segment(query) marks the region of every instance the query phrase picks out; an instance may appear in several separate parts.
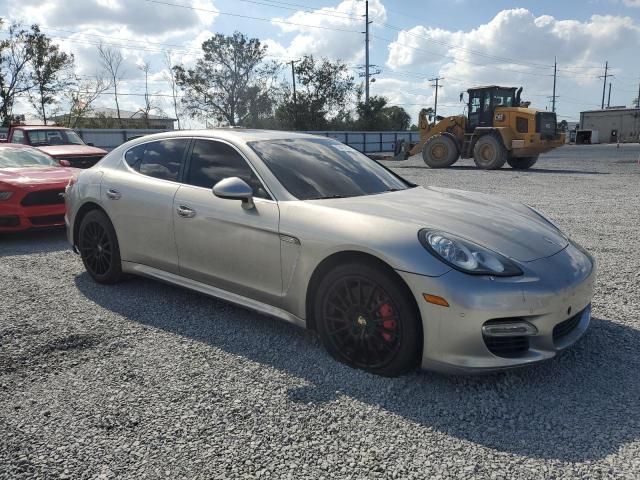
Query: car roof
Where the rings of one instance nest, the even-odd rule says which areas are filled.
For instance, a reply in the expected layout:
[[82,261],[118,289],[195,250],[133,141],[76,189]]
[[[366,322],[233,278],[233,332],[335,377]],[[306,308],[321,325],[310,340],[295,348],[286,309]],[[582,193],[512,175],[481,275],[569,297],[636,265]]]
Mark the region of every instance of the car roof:
[[8,147],[15,148],[22,148],[33,149],[35,148],[28,145],[13,143],[2,142],[1,144],[0,142],[0,148],[10,148]]
[[320,137],[327,138],[323,135],[321,136],[304,133],[276,130],[246,129],[242,128],[215,128],[211,129],[191,130],[177,130],[142,136],[134,140],[140,143],[156,139],[169,138],[173,138],[181,136],[192,137],[201,137],[233,141],[233,140],[245,142],[264,140],[270,140],[300,138],[316,139]]
[[69,128],[65,127],[58,126],[40,125],[14,125],[11,127],[15,129],[17,128],[27,130],[70,130]]

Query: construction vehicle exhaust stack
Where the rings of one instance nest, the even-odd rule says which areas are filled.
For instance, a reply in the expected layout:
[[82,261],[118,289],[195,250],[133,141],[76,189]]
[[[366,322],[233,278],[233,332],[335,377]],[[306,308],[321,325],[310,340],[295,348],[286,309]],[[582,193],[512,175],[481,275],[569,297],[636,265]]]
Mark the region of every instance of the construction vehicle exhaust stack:
[[468,89],[467,115],[432,118],[426,109],[421,110],[419,120],[420,142],[408,148],[398,148],[396,159],[401,160],[421,152],[424,161],[430,168],[445,168],[451,166],[460,158],[473,158],[478,167],[484,169],[500,169],[506,161],[514,169],[527,169],[536,163],[539,155],[565,144],[565,135],[557,131],[556,113],[528,108],[530,102],[522,102],[520,97],[523,88],[491,86]]

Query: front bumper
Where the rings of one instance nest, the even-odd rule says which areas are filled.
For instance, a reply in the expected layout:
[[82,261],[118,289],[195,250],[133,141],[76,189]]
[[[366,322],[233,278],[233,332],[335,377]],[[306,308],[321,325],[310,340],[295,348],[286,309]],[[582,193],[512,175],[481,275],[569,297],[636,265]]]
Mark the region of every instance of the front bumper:
[[64,204],[34,206],[24,207],[19,204],[13,204],[9,205],[2,205],[0,208],[0,232],[12,232],[43,228],[61,227],[65,225],[64,219],[65,209]]
[[[424,337],[422,367],[430,370],[467,373],[508,369],[552,358],[578,340],[587,329],[590,319],[590,307],[595,281],[595,261],[578,247],[572,244],[550,257],[520,264],[525,274],[517,277],[474,276],[453,270],[439,277],[430,277],[404,272],[398,272],[413,292],[421,313]],[[537,332],[527,338],[527,346],[515,355],[503,356],[492,353],[481,328],[488,320],[515,319],[533,324]],[[425,302],[423,298],[424,293],[440,296],[448,301],[449,308]],[[570,328],[558,336],[559,326],[554,339],[554,329],[558,324],[571,319]]]

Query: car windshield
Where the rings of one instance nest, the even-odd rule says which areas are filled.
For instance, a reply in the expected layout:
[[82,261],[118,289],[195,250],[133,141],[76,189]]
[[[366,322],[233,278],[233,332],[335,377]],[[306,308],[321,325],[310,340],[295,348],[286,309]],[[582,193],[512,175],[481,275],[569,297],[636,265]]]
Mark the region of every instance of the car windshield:
[[84,145],[84,143],[77,133],[71,130],[55,129],[46,130],[31,130],[27,132],[29,137],[29,144],[41,146],[44,145]]
[[298,199],[304,200],[361,196],[406,189],[413,185],[393,173],[375,161],[354,149],[337,141],[327,138],[294,138],[251,142],[247,143],[258,155],[287,190]]
[[0,168],[11,168],[34,167],[60,166],[52,157],[36,149],[24,148],[0,147]]

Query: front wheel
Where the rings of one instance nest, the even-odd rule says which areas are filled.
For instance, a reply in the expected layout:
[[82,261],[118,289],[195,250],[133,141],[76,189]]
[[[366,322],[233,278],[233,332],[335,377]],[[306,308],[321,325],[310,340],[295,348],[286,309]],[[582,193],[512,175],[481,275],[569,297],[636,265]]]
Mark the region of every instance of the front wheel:
[[122,268],[118,242],[114,228],[106,214],[98,210],[92,210],[83,217],[79,230],[79,250],[85,268],[91,277],[98,283],[111,284],[118,282],[122,277]]
[[457,146],[454,140],[448,135],[437,134],[427,140],[423,146],[422,155],[424,163],[431,168],[446,168],[454,164],[459,159],[459,154]]
[[490,134],[486,134],[478,139],[474,147],[474,161],[479,168],[490,170],[495,169],[499,169],[503,166],[507,159],[507,151],[502,142],[496,135]]
[[534,165],[538,160],[538,156],[536,156],[513,158],[511,157],[507,159],[507,163],[514,169],[521,170],[527,169]]
[[417,367],[422,339],[419,318],[410,291],[384,269],[373,265],[355,263],[340,266],[329,272],[321,282],[317,292],[314,311],[318,333],[325,347],[334,358],[353,367],[384,376],[397,376]]

